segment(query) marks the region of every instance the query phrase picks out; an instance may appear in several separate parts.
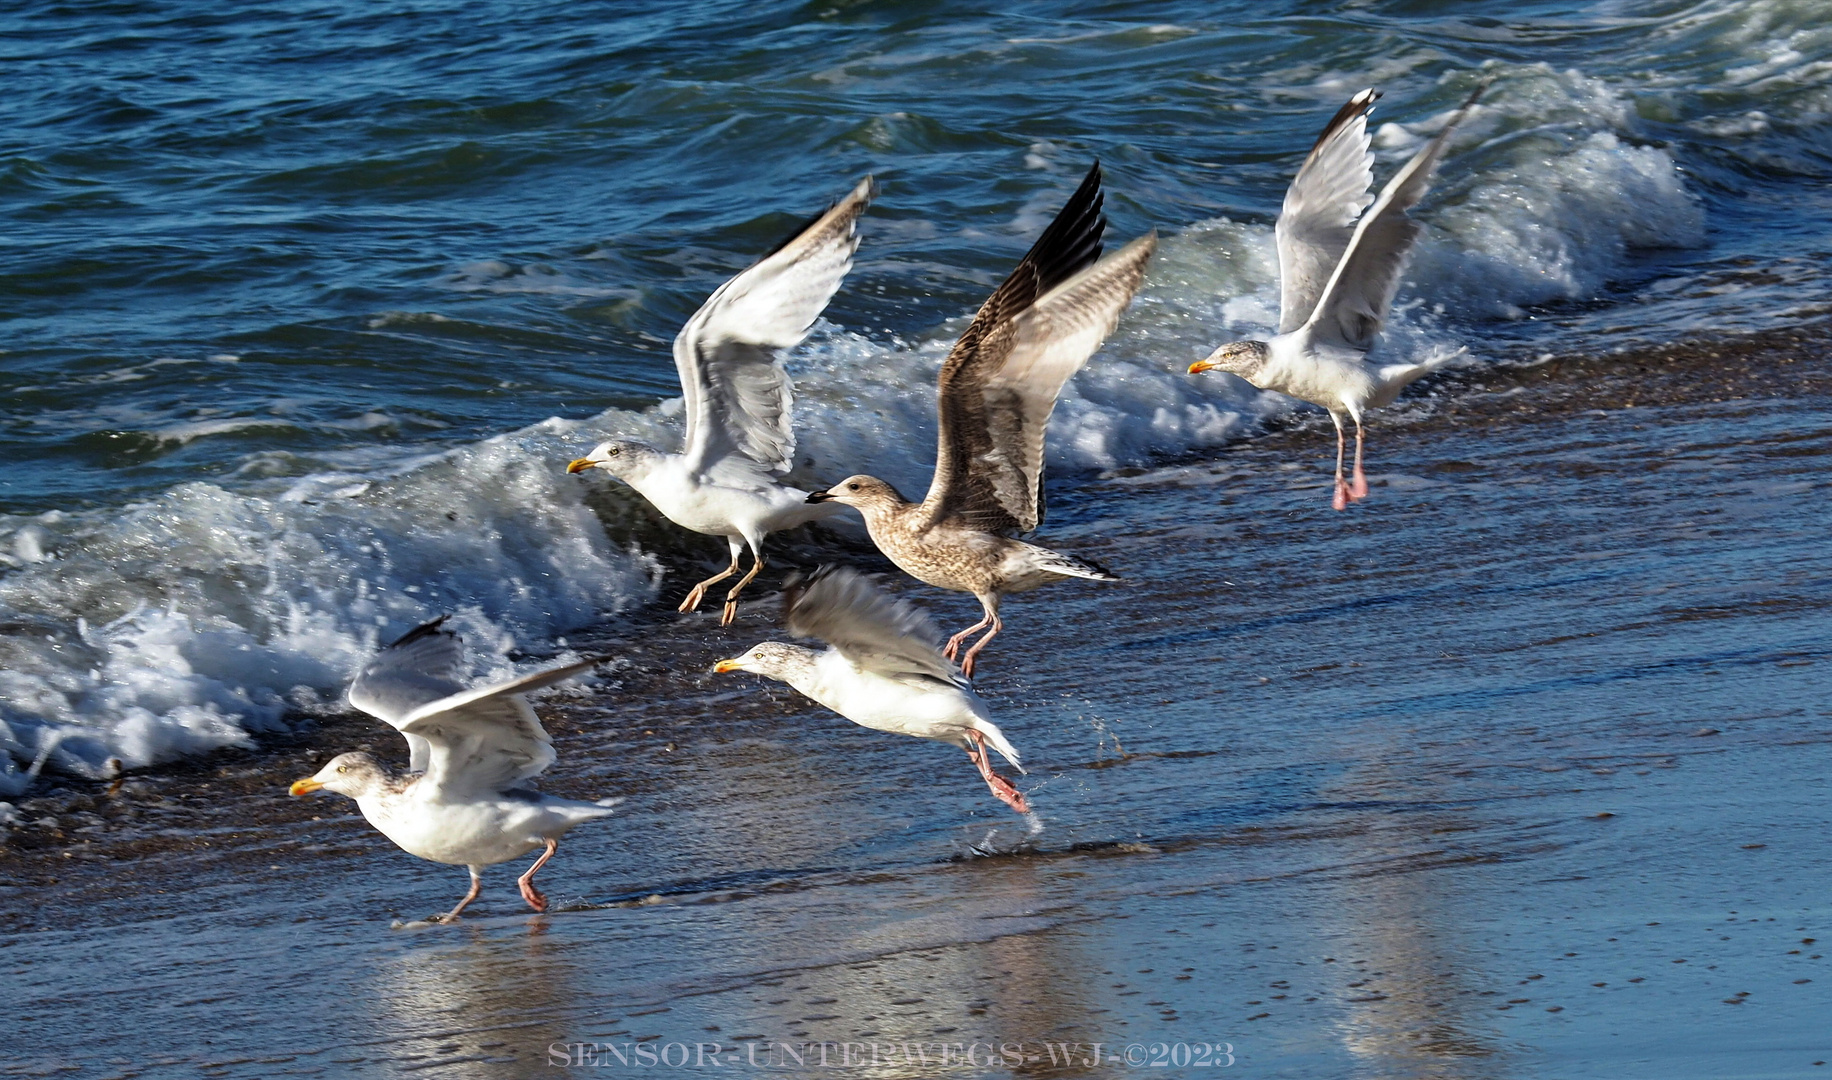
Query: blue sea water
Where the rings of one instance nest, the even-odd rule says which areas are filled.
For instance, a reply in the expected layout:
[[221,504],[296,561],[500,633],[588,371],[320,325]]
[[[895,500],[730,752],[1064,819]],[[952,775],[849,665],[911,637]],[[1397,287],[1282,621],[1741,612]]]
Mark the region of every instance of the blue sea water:
[[1157,227],[1165,240],[1145,291],[1107,347],[1069,388],[1051,431],[1056,478],[1177,458],[1244,438],[1289,404],[1181,372],[1220,338],[1271,324],[1277,300],[1270,227],[1286,182],[1322,122],[1357,88],[1379,86],[1377,180],[1433,133],[1476,84],[1492,80],[1418,215],[1429,227],[1383,347],[1394,357],[1469,348],[1468,364],[1526,363],[1805,321],[1826,312],[1832,133],[1832,18],[1816,0],[1578,3],[1033,3],[1003,13],[950,3],[547,4],[474,2],[209,4],[172,1],[17,5],[0,20],[0,534],[0,796],[25,791],[33,766],[95,776],[246,741],[333,697],[378,638],[451,610],[488,670],[655,600],[663,543],[621,491],[564,475],[564,462],[610,432],[674,438],[672,334],[707,293],[867,172],[882,182],[854,271],[811,340],[792,354],[805,476],[872,470],[919,489],[931,456],[933,375],[952,337],[1097,156],[1105,166],[1114,241]]

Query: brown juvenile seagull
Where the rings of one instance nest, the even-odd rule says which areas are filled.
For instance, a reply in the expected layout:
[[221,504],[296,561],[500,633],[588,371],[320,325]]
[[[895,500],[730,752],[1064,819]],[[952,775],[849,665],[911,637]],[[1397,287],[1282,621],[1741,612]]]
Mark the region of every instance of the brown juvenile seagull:
[[1070,200],[1003,284],[985,302],[942,366],[938,391],[939,456],[928,494],[920,504],[906,501],[888,482],[858,474],[807,498],[811,502],[838,502],[860,510],[874,543],[896,565],[918,579],[941,588],[972,593],[983,604],[984,619],[948,639],[944,654],[952,661],[971,635],[986,630],[961,661],[964,675],[972,676],[976,656],[1001,629],[1000,598],[1069,577],[1118,580],[1099,565],[1014,539],[1035,529],[1043,517],[1042,475],[1046,427],[1060,390],[1100,345],[1138,289],[1156,243],[1155,230],[1102,261],[1101,171],[1097,161]]
[[536,912],[545,911],[549,902],[532,883],[533,876],[555,854],[558,839],[576,825],[611,814],[617,798],[590,803],[549,796],[523,786],[557,759],[551,741],[523,694],[567,679],[608,658],[595,658],[467,691],[456,679],[462,657],[458,636],[440,628],[441,618],[416,628],[387,648],[361,670],[348,692],[351,704],[397,727],[409,743],[412,775],[394,775],[369,753],[353,752],[335,756],[315,775],[292,783],[289,794],[300,797],[324,789],[353,798],[366,819],[404,851],[430,861],[468,866],[471,879],[469,891],[451,912],[431,917],[432,922],[452,922],[480,894],[482,868],[509,860],[539,847],[545,850],[517,881],[522,896]]

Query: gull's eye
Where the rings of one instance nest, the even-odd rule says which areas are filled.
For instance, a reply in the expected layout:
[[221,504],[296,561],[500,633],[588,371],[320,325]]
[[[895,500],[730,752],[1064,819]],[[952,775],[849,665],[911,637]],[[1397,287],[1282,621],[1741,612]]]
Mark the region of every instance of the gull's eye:
[[860,485],[857,483],[850,483],[847,488],[852,491],[856,491],[860,490]]
[[341,774],[346,774],[349,770],[349,766],[340,766],[337,771]]
[[607,456],[616,456],[621,453],[621,448],[613,447],[607,451]]

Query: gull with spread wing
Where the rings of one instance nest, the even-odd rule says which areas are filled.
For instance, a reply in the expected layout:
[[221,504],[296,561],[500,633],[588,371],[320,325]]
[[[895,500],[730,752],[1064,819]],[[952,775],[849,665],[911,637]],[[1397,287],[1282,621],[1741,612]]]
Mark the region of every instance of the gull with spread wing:
[[[1279,334],[1268,341],[1229,342],[1188,368],[1191,374],[1217,369],[1235,374],[1254,384],[1328,409],[1338,433],[1338,448],[1333,505],[1338,511],[1369,494],[1363,467],[1363,413],[1390,403],[1405,386],[1439,368],[1450,356],[1414,363],[1376,365],[1367,360],[1397,290],[1406,259],[1423,228],[1405,213],[1425,196],[1445,143],[1483,91],[1478,87],[1437,136],[1409,160],[1374,199],[1369,195],[1373,177],[1367,117],[1380,94],[1370,88],[1354,95],[1328,123],[1288,189],[1275,228],[1280,268],[1281,296]],[[1352,480],[1344,479],[1345,415],[1354,421],[1356,441]]]
[[991,767],[988,745],[1023,773],[1018,754],[988,715],[983,701],[940,648],[938,632],[929,618],[909,603],[886,596],[855,570],[822,567],[804,583],[792,581],[785,595],[785,623],[791,634],[827,642],[825,652],[777,642],[761,642],[739,657],[717,662],[714,672],[746,671],[785,682],[802,694],[863,727],[941,741],[965,749],[994,795],[1020,813],[1029,813],[1028,802],[1013,784]]
[[1097,564],[1015,539],[1037,528],[1044,514],[1042,486],[1046,427],[1061,388],[1100,346],[1139,287],[1156,242],[1155,231],[1102,260],[1101,174],[1098,161],[1062,210],[1006,280],[982,306],[941,367],[938,393],[939,439],[937,463],[926,499],[912,504],[884,480],[858,474],[808,498],[811,503],[837,502],[860,510],[874,543],[898,567],[932,586],[971,593],[982,603],[984,619],[948,639],[944,654],[952,661],[970,636],[985,631],[961,661],[963,672],[970,677],[978,654],[1003,626],[998,612],[1002,597],[1068,578],[1118,580]]
[[674,341],[673,352],[684,395],[686,428],[682,452],[668,453],[636,440],[608,440],[568,465],[569,474],[596,468],[608,471],[638,491],[665,516],[683,528],[728,540],[730,567],[693,587],[678,610],[695,611],[709,587],[736,574],[745,545],[751,549],[753,566],[726,595],[721,625],[731,624],[740,592],[763,570],[763,537],[838,513],[837,508],[809,504],[807,493],[779,482],[793,461],[792,386],[778,352],[801,343],[850,270],[857,245],[856,224],[877,190],[869,176],[846,196],[761,260],[722,285],[685,324]]
[[326,789],[353,798],[365,818],[400,848],[425,860],[469,867],[471,888],[454,909],[430,921],[451,923],[479,895],[483,867],[511,860],[539,847],[546,849],[516,882],[525,900],[536,912],[546,911],[548,900],[532,884],[533,875],[556,853],[558,839],[574,826],[611,814],[617,798],[590,803],[549,796],[523,786],[557,758],[550,739],[523,694],[563,681],[608,658],[599,657],[468,691],[459,684],[460,641],[439,619],[416,628],[379,654],[358,675],[348,692],[351,704],[399,729],[410,745],[411,775],[395,775],[370,754],[352,751],[333,758],[314,776],[293,782],[289,792],[296,797]]

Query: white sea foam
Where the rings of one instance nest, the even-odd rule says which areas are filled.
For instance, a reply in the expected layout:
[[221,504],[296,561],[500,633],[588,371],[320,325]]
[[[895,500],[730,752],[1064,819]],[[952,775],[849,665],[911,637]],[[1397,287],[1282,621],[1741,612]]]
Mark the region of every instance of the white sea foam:
[[[301,456],[274,450],[252,454],[222,483],[188,483],[150,501],[111,511],[0,518],[0,795],[24,789],[33,764],[92,777],[249,740],[299,709],[330,701],[383,636],[448,611],[491,674],[504,674],[512,645],[536,646],[654,598],[659,567],[621,521],[604,522],[586,505],[587,492],[626,506],[633,497],[605,476],[567,477],[564,462],[611,433],[677,445],[679,400],[638,411],[612,410],[585,421],[555,420],[454,450],[387,442]],[[1637,246],[1699,243],[1703,214],[1666,150],[1637,139],[1635,111],[1622,93],[1580,73],[1524,66],[1505,70],[1451,148],[1439,194],[1420,211],[1429,228],[1380,349],[1390,358],[1421,357],[1481,342],[1481,320],[1552,299],[1589,296],[1620,273]],[[1292,405],[1228,377],[1188,378],[1183,369],[1225,339],[1266,334],[1276,320],[1277,280],[1271,225],[1217,219],[1167,231],[1145,289],[1101,355],[1066,388],[1050,429],[1049,453],[1057,475],[1127,465],[1226,443]],[[811,484],[867,469],[920,496],[933,461],[933,380],[964,316],[918,340],[887,340],[824,324],[789,360],[797,381],[797,476]],[[547,271],[475,263],[447,281],[453,288],[580,292]],[[1379,129],[1380,179],[1446,120],[1443,115]],[[264,420],[200,418],[166,426],[136,425],[177,442],[239,431]],[[1045,199],[1022,206],[1015,226],[1039,227],[1054,203]],[[396,422],[374,412],[347,422],[356,429]],[[1032,146],[1037,165],[1055,168],[1053,146]]]

